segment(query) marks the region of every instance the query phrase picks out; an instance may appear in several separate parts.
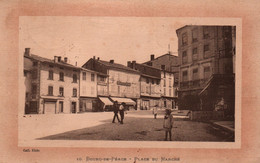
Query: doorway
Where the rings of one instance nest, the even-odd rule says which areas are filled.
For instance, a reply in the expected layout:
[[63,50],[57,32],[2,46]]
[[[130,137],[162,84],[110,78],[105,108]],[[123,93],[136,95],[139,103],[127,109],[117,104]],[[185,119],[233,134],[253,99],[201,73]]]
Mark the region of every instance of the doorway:
[[71,112],[74,113],[76,113],[76,102],[72,102],[72,108]]

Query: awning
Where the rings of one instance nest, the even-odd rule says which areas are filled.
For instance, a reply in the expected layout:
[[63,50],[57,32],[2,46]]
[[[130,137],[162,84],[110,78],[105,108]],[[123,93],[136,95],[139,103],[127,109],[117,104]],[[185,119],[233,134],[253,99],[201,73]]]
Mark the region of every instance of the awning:
[[100,100],[106,105],[113,105],[113,104],[108,98],[104,97],[99,97]]
[[126,105],[136,105],[136,102],[131,99],[127,98],[118,98],[112,97],[110,98],[114,101],[116,101],[120,104],[124,102]]

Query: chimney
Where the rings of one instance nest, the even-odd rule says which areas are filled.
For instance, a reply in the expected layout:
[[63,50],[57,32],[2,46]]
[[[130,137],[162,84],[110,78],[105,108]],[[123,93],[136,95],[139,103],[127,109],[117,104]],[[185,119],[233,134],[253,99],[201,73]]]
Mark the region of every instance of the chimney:
[[161,65],[161,69],[164,70],[165,70],[165,65]]
[[97,60],[101,59],[99,58],[98,56]]
[[25,50],[24,55],[29,56],[30,56],[30,48],[25,48]]
[[151,54],[150,56],[150,60],[153,61],[154,59],[154,54]]
[[64,62],[67,63],[68,59],[67,57],[64,57]]
[[94,61],[95,60],[95,56],[93,56]]
[[58,56],[58,62],[61,62],[61,56]]
[[132,61],[127,61],[127,67],[133,68],[131,62]]
[[57,58],[59,57],[55,56],[54,57],[54,62],[57,62]]
[[136,61],[132,61],[132,68],[135,69],[136,69]]
[[110,63],[113,64],[114,62],[114,60],[110,60]]

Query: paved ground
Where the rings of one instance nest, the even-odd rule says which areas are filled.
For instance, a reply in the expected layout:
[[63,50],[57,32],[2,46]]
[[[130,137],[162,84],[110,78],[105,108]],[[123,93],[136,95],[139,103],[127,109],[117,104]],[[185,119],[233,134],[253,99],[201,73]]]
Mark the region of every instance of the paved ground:
[[[125,122],[123,125],[118,123],[111,123],[113,114],[112,112],[96,113],[87,113],[79,115],[54,115],[55,121],[52,119],[46,120],[47,117],[32,118],[33,117],[23,117],[23,123],[25,124],[32,125],[30,126],[38,129],[32,130],[28,133],[21,136],[21,139],[28,139],[28,135],[35,135],[33,136],[29,136],[30,139],[53,140],[120,140],[163,141],[164,139],[164,131],[162,127],[163,121],[163,111],[159,111],[158,119],[153,119],[152,111],[130,111],[125,116]],[[214,126],[208,123],[196,122],[187,120],[174,116],[175,121],[173,131],[173,141],[214,141],[218,142],[229,141],[233,141],[234,137],[220,128]],[[41,131],[42,134],[36,133]],[[30,118],[35,120],[27,120]],[[35,125],[32,121],[34,121]]]

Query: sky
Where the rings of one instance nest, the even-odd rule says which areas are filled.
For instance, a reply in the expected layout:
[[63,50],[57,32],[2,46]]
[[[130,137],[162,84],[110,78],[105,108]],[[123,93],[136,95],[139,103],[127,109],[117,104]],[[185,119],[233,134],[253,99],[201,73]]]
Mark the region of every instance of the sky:
[[177,40],[176,29],[177,29],[185,25],[173,18],[161,17],[71,17],[39,16],[22,16],[19,20],[19,52],[22,56],[26,47],[31,48],[31,53],[40,56],[52,59],[56,56],[68,57],[70,63],[75,65],[76,61],[78,66],[82,66],[89,58],[95,56],[107,61],[114,59],[116,63],[120,63],[126,65],[127,61],[136,60],[139,64],[149,60],[151,54],[155,54],[155,57],[168,53],[170,44],[170,50],[175,55],[177,55]]

